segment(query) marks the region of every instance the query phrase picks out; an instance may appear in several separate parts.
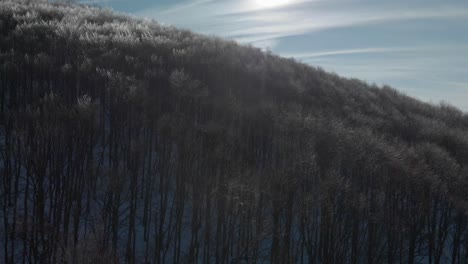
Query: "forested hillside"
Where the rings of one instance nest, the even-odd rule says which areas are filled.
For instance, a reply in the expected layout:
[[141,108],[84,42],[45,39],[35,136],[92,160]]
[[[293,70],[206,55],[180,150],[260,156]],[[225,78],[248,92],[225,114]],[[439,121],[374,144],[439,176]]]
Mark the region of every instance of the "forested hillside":
[[449,105],[431,105],[406,96],[389,87],[377,87],[355,79],[348,79],[247,46],[117,14],[110,11],[78,5],[48,3],[39,1],[2,0],[0,8],[0,263],[422,263],[468,264],[468,115]]

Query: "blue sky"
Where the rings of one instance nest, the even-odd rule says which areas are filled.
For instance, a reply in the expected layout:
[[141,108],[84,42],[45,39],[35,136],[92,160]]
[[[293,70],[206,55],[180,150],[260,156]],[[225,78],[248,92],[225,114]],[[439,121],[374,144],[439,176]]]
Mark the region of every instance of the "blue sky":
[[172,25],[211,35],[216,35],[266,49],[285,57],[293,57],[300,61],[317,66],[346,77],[355,77],[377,85],[387,84],[411,96],[433,103],[445,101],[468,112],[468,0],[273,0],[81,0],[82,3],[96,4],[139,17],[152,18],[163,24]]

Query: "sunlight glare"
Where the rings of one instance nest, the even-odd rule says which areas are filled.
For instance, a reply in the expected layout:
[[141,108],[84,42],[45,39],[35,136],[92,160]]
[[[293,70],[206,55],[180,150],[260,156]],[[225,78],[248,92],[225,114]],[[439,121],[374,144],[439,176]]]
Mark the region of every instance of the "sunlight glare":
[[257,8],[270,8],[285,5],[291,2],[291,0],[253,0],[254,3]]

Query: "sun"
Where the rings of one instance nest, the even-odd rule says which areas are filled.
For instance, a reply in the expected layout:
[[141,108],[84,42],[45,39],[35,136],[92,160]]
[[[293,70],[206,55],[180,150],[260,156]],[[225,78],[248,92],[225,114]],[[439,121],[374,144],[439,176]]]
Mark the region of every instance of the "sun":
[[261,8],[270,8],[284,5],[288,4],[291,0],[253,0],[254,3],[256,7]]

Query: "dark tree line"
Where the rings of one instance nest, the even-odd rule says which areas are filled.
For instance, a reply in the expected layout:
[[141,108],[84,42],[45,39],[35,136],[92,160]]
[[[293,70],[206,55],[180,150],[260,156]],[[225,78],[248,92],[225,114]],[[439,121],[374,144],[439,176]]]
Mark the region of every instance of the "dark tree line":
[[468,262],[468,115],[449,105],[430,105],[405,96],[388,87],[379,88],[354,79],[346,79],[294,61],[263,52],[255,48],[159,25],[155,22],[133,19],[107,11],[80,5],[8,0],[0,2],[0,229],[1,262],[8,263],[361,263],[443,263],[463,264]]

